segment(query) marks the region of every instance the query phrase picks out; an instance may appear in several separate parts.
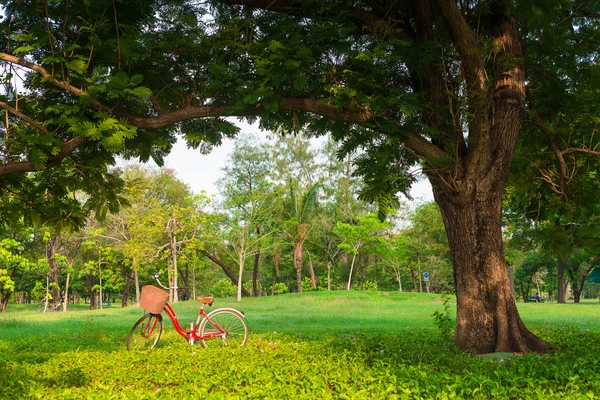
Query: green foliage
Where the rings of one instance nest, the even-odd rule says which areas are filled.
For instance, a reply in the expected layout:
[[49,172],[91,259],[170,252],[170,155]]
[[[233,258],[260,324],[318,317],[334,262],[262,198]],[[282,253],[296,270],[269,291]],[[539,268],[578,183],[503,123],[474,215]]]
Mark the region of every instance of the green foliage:
[[308,277],[304,277],[302,280],[302,291],[305,292],[317,291],[324,290],[318,286],[314,287],[311,286],[311,279]]
[[434,322],[438,329],[441,338],[444,343],[451,343],[453,339],[454,335],[454,330],[455,322],[451,315],[450,304],[449,306],[450,297],[446,295],[442,295],[441,298],[443,302],[443,311],[436,310],[433,315]]
[[280,295],[288,292],[288,289],[287,285],[281,282],[279,282],[275,284],[274,290],[274,294],[276,295]]
[[19,254],[23,249],[20,243],[12,239],[4,239],[0,241],[0,298],[11,294],[15,289],[15,283],[14,279],[17,274],[21,274],[32,265],[26,258]]
[[377,282],[371,281],[366,281],[361,285],[362,289],[362,290],[369,291],[376,291],[378,290],[378,286]]
[[221,279],[213,285],[212,292],[215,296],[220,297],[234,297],[237,291],[236,287],[232,284],[230,280],[226,279]]

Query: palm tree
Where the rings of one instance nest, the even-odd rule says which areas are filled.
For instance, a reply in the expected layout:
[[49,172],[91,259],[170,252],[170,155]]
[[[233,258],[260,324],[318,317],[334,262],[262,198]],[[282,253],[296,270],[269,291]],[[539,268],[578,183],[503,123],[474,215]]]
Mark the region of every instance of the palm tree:
[[[296,270],[297,278],[298,292],[302,292],[302,273],[303,251],[304,242],[314,225],[315,217],[318,213],[319,208],[317,200],[318,191],[323,186],[320,184],[314,184],[304,192],[294,185],[290,185],[290,196],[284,210],[289,215],[285,225],[285,232],[289,238],[293,240],[294,256],[294,265]],[[311,276],[311,286],[316,287],[316,280],[313,273]]]

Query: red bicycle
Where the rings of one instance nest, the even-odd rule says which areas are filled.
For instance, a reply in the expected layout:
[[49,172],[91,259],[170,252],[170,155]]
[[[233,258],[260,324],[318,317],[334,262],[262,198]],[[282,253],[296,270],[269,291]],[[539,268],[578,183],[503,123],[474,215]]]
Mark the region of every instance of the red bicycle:
[[[200,341],[203,347],[208,347],[209,343],[213,343],[233,347],[243,346],[247,342],[248,328],[243,313],[231,308],[223,308],[215,310],[207,314],[204,310],[205,305],[211,306],[214,300],[212,297],[197,297],[196,299],[201,305],[196,322],[191,324],[191,329],[184,329],[179,323],[175,312],[168,302],[169,294],[152,285],[142,287],[142,297],[140,305],[148,312],[137,321],[131,330],[127,339],[127,350],[149,350],[155,347],[161,337],[163,330],[163,324],[162,311],[166,312],[177,332],[192,345]],[[158,274],[154,274],[154,278],[161,287],[168,290],[178,288],[171,288],[163,286],[158,279]]]

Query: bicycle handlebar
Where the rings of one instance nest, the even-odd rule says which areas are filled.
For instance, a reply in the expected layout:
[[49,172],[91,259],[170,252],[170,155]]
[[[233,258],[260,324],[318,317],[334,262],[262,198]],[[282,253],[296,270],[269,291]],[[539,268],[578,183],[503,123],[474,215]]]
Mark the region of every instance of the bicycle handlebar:
[[175,290],[180,289],[187,289],[187,287],[176,287],[178,286],[172,287],[168,287],[163,285],[160,281],[158,272],[156,272],[153,276],[154,280],[155,279],[159,286],[166,290],[171,290],[171,289]]

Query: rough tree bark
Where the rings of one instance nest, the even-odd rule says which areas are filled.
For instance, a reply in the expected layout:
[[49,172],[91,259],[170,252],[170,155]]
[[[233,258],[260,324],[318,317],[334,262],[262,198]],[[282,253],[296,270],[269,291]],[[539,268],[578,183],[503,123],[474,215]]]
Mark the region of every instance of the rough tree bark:
[[88,292],[90,303],[90,310],[95,310],[96,308],[96,295],[94,290],[93,290],[95,282],[95,277],[89,274],[85,276],[85,282],[86,288]]
[[129,294],[131,286],[132,282],[133,283],[134,279],[133,275],[128,274],[124,274],[123,276],[124,282],[121,305],[123,308],[128,306],[129,300]]
[[307,236],[309,232],[309,228],[307,224],[299,224],[296,228],[296,236],[294,240],[293,257],[294,255],[294,264],[296,271],[298,293],[302,292],[302,280],[303,258],[303,246]]
[[568,257],[557,256],[557,286],[558,284],[557,293],[557,300],[560,305],[566,303],[566,294],[567,282],[565,278],[565,272],[567,268]]
[[[521,47],[517,29],[508,11],[499,3],[493,3],[491,21],[494,31],[494,50],[498,60],[491,85],[487,88],[483,65],[474,34],[459,14],[455,1],[439,0],[440,9],[463,61],[467,83],[467,93],[471,115],[468,128],[469,143],[459,147],[460,157],[455,175],[429,173],[435,199],[440,207],[448,238],[453,263],[457,297],[457,318],[454,342],[459,347],[481,353],[505,351],[518,351],[545,350],[548,344],[531,333],[524,325],[517,311],[514,295],[511,289],[503,249],[501,226],[502,196],[509,168],[522,124],[525,96],[525,80]],[[465,148],[461,155],[460,148]]]
[[304,240],[304,236],[300,236],[295,239],[294,244],[294,249],[293,253],[294,259],[294,265],[296,270],[297,284],[297,289],[299,293],[302,292],[302,269],[303,257],[302,253]]

